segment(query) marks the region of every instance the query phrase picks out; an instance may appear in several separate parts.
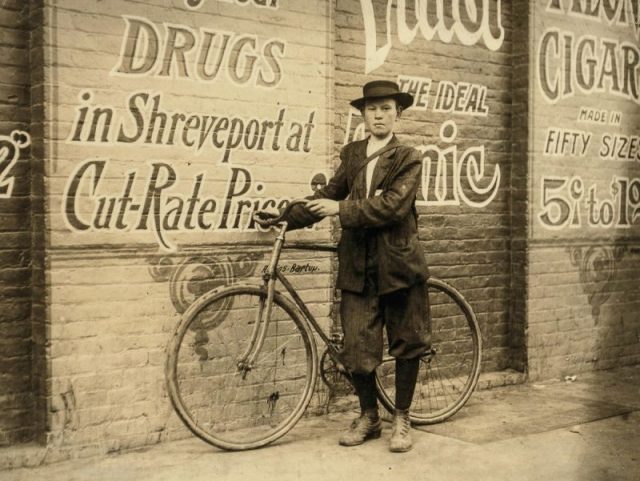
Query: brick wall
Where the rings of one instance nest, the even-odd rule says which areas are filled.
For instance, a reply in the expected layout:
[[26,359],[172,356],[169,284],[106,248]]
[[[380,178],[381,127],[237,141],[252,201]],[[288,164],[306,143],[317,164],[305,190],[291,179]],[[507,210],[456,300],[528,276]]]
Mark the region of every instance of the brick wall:
[[[477,314],[484,340],[483,369],[487,371],[502,370],[510,365],[509,301],[510,297],[510,190],[509,185],[511,166],[511,55],[512,15],[510,2],[501,2],[502,12],[496,11],[496,2],[492,2],[491,11],[480,12],[493,27],[484,37],[474,42],[465,37],[466,46],[455,34],[452,41],[443,41],[437,32],[430,41],[421,34],[439,21],[433,8],[424,23],[417,22],[413,2],[406,2],[404,31],[411,41],[401,39],[397,22],[402,13],[391,8],[387,30],[386,1],[339,0],[336,5],[336,140],[339,145],[353,138],[355,126],[359,124],[356,112],[350,109],[347,101],[361,96],[361,86],[368,80],[383,78],[400,81],[406,91],[412,87],[404,79],[432,84],[422,89],[427,94],[417,96],[416,105],[404,113],[400,123],[399,138],[408,144],[425,150],[424,177],[419,203],[420,233],[432,274],[450,282],[465,296]],[[460,102],[462,112],[449,112],[437,101],[446,97],[437,89],[461,82],[468,83],[484,92],[485,100],[475,105],[469,93],[467,103]],[[452,173],[453,167],[464,162],[472,149],[479,162],[482,154],[484,164],[475,186],[463,173],[459,183]],[[452,12],[445,9],[441,24],[451,28],[454,21]],[[437,179],[438,157],[443,167],[446,158],[445,174]],[[377,50],[370,63],[366,60],[368,49]],[[460,30],[470,27],[470,21],[461,21]],[[503,40],[495,40],[491,50],[487,47],[493,37]],[[478,194],[480,185],[486,188],[485,194]]]
[[2,71],[0,78],[0,446],[31,439],[33,432],[33,400],[31,388],[31,340],[30,311],[31,307],[30,236],[30,208],[29,123],[30,119],[29,64],[29,36],[28,3],[16,0],[3,2],[0,6],[0,67]]
[[45,215],[46,194],[45,187],[45,166],[51,157],[51,149],[45,138],[47,122],[45,112],[51,111],[51,85],[46,83],[45,74],[45,65],[50,62],[50,51],[43,48],[45,43],[46,9],[43,1],[30,1],[31,43],[30,52],[31,106],[32,159],[31,168],[31,220],[32,304],[31,308],[32,346],[32,381],[34,400],[34,423],[36,439],[41,443],[47,443],[46,434],[49,430],[50,397],[50,320],[48,304],[51,292],[47,288],[47,271],[46,255],[48,239],[47,226],[49,221]]
[[633,255],[624,243],[616,246],[586,242],[573,241],[568,245],[539,245],[531,249],[530,262],[530,291],[529,304],[530,316],[528,342],[529,371],[531,379],[560,378],[598,369],[606,369],[623,365],[636,365],[640,360],[640,320],[638,316],[640,305],[640,289],[637,282],[640,263],[637,254]]
[[528,312],[528,351],[530,378],[535,379],[556,377],[618,365],[636,364],[640,359],[639,270],[638,257],[631,251],[637,246],[640,233],[640,156],[632,145],[640,142],[640,100],[638,96],[638,11],[627,10],[628,4],[620,1],[611,9],[600,3],[584,11],[578,2],[537,2],[533,11],[531,43],[534,54],[531,63],[530,88],[532,92],[532,163],[530,172],[531,218]]
[[514,39],[512,45],[513,59],[511,83],[512,99],[512,164],[510,181],[511,191],[510,207],[511,217],[511,261],[510,326],[511,366],[519,371],[524,372],[527,364],[526,335],[527,319],[528,269],[529,203],[530,202],[529,171],[531,163],[529,129],[531,111],[530,106],[530,91],[531,47],[529,42],[530,30],[529,23],[531,19],[531,2],[523,1],[513,2]]
[[[44,353],[44,389],[48,392],[45,427],[47,441],[61,452],[105,452],[187,435],[167,397],[164,375],[166,348],[180,315],[205,287],[249,280],[256,283],[268,258],[263,247],[254,244],[273,241],[273,235],[258,232],[250,223],[250,211],[271,198],[272,205],[311,193],[315,174],[328,174],[327,153],[332,138],[329,130],[332,80],[328,6],[278,0],[277,8],[259,7],[251,2],[175,1],[170,9],[165,2],[91,2],[64,0],[44,8],[43,24],[49,36],[40,47],[45,66],[41,95],[45,100],[42,147],[49,161],[44,164],[46,272],[42,277],[44,302],[42,331],[52,344]],[[282,265],[311,263],[317,271],[291,275],[302,296],[324,327],[330,324],[331,266],[326,254],[285,252]],[[328,239],[329,225],[325,223],[312,230],[291,235],[299,239]]]

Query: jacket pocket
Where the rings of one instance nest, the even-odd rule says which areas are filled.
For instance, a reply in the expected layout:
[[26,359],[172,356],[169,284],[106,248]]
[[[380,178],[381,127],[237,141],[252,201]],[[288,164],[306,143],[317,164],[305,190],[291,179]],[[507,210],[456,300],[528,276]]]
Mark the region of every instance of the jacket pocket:
[[403,224],[396,225],[382,232],[382,239],[385,246],[389,246],[399,248],[405,248],[409,245],[410,241],[410,236],[406,230],[404,222]]
[[421,280],[425,280],[428,276],[428,270],[420,244],[415,235],[401,238],[400,242],[393,236],[382,236],[379,247],[385,250],[379,253],[379,287],[382,292],[386,292],[412,285]]

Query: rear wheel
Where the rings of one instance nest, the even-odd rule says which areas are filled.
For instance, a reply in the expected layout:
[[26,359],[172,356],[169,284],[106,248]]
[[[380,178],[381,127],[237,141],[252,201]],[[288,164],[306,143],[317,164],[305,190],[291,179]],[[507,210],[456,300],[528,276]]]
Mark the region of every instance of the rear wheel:
[[264,343],[251,369],[244,371],[239,363],[251,340],[251,334],[266,304],[266,290],[258,286],[231,286],[218,291],[210,291],[196,300],[184,314],[168,347],[166,374],[169,395],[176,411],[187,427],[196,435],[207,442],[222,449],[235,450],[253,449],[271,443],[289,431],[301,417],[311,399],[317,375],[317,352],[308,324],[292,302],[277,292],[274,297],[269,325]]
[[[445,420],[460,410],[471,396],[479,378],[482,340],[477,320],[470,306],[459,292],[451,286],[441,280],[430,278],[427,283],[432,325],[424,327],[431,332],[431,351],[420,359],[420,368],[414,396],[410,411],[410,419],[415,424],[434,424]],[[376,370],[376,376],[379,399],[386,409],[393,413],[395,392],[395,359],[388,356]]]

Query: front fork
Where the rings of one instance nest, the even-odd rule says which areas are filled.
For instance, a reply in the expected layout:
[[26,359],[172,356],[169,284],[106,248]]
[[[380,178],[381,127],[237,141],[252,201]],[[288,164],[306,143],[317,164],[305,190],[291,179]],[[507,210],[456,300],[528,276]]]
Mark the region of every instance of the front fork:
[[281,251],[285,241],[285,235],[287,227],[287,222],[283,222],[274,244],[274,247],[268,268],[263,277],[264,285],[266,292],[266,301],[264,296],[261,296],[258,314],[256,321],[252,330],[250,342],[237,363],[237,367],[244,379],[248,373],[254,366],[255,361],[264,344],[268,327],[270,322],[273,303],[275,295],[275,286],[277,278],[276,271],[278,264]]

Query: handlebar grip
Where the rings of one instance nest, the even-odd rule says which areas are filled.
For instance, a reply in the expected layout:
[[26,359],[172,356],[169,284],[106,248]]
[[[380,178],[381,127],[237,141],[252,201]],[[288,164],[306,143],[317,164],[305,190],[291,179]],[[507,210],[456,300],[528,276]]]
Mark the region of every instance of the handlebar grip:
[[283,221],[287,216],[291,210],[295,205],[301,204],[305,204],[307,201],[307,199],[293,199],[278,216],[270,219],[263,219],[259,218],[257,212],[253,214],[253,218],[259,223],[266,226],[272,226],[277,224]]

